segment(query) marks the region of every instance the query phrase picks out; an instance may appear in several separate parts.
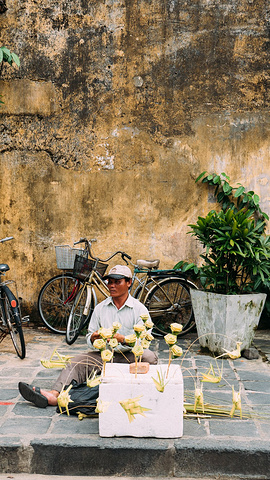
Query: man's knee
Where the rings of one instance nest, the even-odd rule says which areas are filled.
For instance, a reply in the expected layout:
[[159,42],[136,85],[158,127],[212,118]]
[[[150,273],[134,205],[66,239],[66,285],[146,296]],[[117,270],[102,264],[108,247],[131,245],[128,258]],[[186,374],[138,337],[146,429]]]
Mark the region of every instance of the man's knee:
[[145,350],[143,355],[142,360],[149,363],[150,364],[154,364],[154,365],[158,363],[158,357],[156,353],[152,351],[147,349],[148,350]]

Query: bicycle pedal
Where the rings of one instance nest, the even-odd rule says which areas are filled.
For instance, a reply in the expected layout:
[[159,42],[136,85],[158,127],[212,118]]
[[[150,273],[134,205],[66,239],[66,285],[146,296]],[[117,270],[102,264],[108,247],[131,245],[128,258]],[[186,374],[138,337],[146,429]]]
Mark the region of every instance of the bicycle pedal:
[[22,316],[21,321],[23,323],[27,323],[31,320],[30,319],[29,315],[27,315],[23,317]]

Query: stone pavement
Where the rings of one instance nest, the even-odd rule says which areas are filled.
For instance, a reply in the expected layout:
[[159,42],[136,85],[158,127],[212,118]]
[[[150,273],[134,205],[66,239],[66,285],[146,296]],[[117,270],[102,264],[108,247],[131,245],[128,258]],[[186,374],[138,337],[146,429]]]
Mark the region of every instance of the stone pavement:
[[[47,475],[175,477],[215,478],[270,479],[270,330],[261,330],[256,333],[254,345],[260,354],[259,359],[251,360],[242,357],[233,361],[229,359],[216,360],[200,351],[195,332],[178,340],[184,351],[184,356],[173,361],[181,364],[184,380],[185,400],[194,394],[194,385],[209,368],[211,362],[216,372],[223,365],[222,379],[220,383],[203,383],[204,403],[226,406],[229,412],[232,405],[232,385],[237,392],[241,388],[243,418],[212,415],[184,417],[184,437],[173,439],[141,438],[125,437],[101,438],[98,433],[98,418],[87,418],[81,421],[75,416],[69,417],[57,414],[55,407],[40,409],[25,401],[18,392],[17,383],[21,381],[46,388],[50,387],[52,381],[60,371],[56,369],[45,369],[40,362],[40,358],[49,358],[56,346],[59,353],[72,355],[85,350],[85,339],[81,336],[74,345],[68,347],[63,336],[52,334],[42,328],[36,329],[24,327],[27,346],[27,356],[23,361],[18,358],[9,339],[0,344],[0,376],[1,380],[0,399],[0,473],[33,473]],[[152,348],[159,352],[160,363],[168,363],[168,349],[162,337],[156,337]]]

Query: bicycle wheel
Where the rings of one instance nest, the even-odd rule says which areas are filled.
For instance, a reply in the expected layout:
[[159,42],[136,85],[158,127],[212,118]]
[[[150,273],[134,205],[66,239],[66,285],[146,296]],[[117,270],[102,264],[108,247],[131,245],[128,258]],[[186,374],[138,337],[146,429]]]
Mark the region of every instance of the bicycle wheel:
[[[154,285],[152,279],[149,279],[144,287],[142,285],[138,285],[135,289],[131,294],[134,298],[139,299],[140,299],[141,302],[144,303],[144,299],[146,295]],[[143,295],[141,299],[140,297],[143,289],[144,289]]]
[[191,300],[189,287],[185,280],[177,278],[170,277],[162,280],[150,290],[144,302],[149,311],[152,320],[155,326],[155,329],[164,334],[171,333],[170,324],[175,322],[183,325],[183,330],[180,335],[184,335],[189,331],[194,328],[195,324]]
[[86,325],[89,321],[95,306],[95,297],[93,293],[93,289],[91,289],[91,294],[90,305],[89,310],[87,315],[84,314],[86,304],[87,296],[87,288],[82,287],[77,294],[76,298],[71,309],[67,324],[66,333],[66,342],[70,345],[74,343],[78,337],[81,331]]
[[55,333],[64,334],[66,333],[66,329],[67,323],[74,300],[81,283],[70,274],[63,273],[63,274],[53,277],[44,284],[39,294],[38,301],[38,310],[41,318],[46,327]]
[[[10,335],[17,354],[21,359],[24,359],[26,354],[25,343],[21,322],[21,319],[17,300],[14,296],[11,291],[7,292],[3,290],[1,295],[2,299],[2,313],[4,316],[7,328]],[[14,301],[14,306],[12,305]],[[7,289],[7,287],[4,288]]]

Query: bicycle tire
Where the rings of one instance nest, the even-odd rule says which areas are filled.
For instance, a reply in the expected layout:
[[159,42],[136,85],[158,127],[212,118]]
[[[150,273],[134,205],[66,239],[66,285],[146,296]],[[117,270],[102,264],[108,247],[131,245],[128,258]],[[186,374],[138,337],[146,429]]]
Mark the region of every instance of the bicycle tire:
[[[135,289],[131,294],[134,298],[139,299],[143,288],[147,291],[144,292],[144,297],[145,299],[146,295],[150,290],[153,286],[152,283],[153,283],[152,279],[149,279],[144,288],[142,285],[138,285]],[[143,303],[144,303],[143,297],[142,299],[139,300]]]
[[[21,322],[21,317],[18,305],[18,301],[9,288],[6,286],[2,288],[1,297],[1,303],[2,313],[4,317],[6,323],[7,329],[10,335],[16,352],[20,359],[24,359],[26,354],[25,342]],[[14,307],[12,304],[14,301]]]
[[179,323],[183,325],[183,329],[180,335],[184,335],[190,331],[195,327],[195,323],[191,300],[190,293],[190,288],[187,281],[176,277],[170,277],[161,281],[153,287],[147,295],[144,303],[147,308],[157,331],[163,334],[171,333],[170,324],[173,323]]
[[86,326],[90,319],[96,303],[94,293],[91,287],[91,295],[90,306],[88,314],[84,316],[84,312],[87,296],[87,288],[82,287],[77,294],[70,313],[67,324],[66,333],[66,342],[69,346],[74,343],[80,334],[81,330]]
[[42,321],[48,329],[57,334],[65,334],[66,332],[67,323],[74,300],[75,296],[69,301],[67,301],[71,294],[75,294],[74,289],[81,284],[71,273],[63,273],[53,277],[46,282],[41,289],[38,298],[38,311]]

